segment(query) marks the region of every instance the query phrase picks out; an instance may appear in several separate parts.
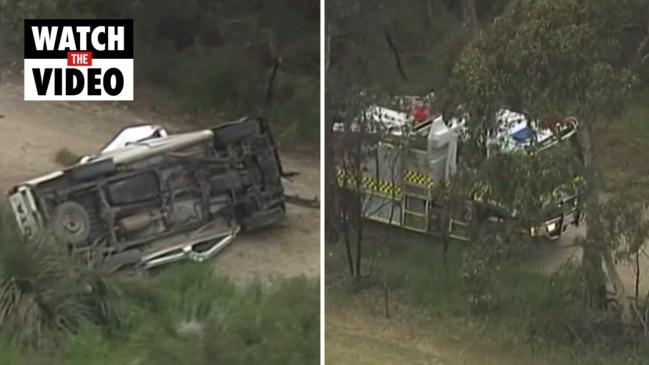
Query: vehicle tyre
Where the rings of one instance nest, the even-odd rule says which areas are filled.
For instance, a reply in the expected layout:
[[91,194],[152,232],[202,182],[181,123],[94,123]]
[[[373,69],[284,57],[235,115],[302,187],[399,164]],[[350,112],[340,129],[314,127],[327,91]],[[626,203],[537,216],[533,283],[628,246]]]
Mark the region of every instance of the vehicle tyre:
[[54,210],[53,229],[56,237],[65,242],[74,245],[84,243],[88,240],[91,230],[91,222],[89,214],[83,206],[73,201],[67,201],[58,205]]
[[241,224],[243,230],[249,231],[254,230],[273,225],[283,220],[286,216],[286,214],[284,206],[277,206],[279,207],[272,208],[265,211],[246,218],[242,219]]
[[215,129],[215,139],[218,145],[226,145],[235,143],[252,136],[258,135],[262,132],[260,126],[257,120],[253,119],[248,119],[243,121],[226,125]]
[[264,180],[264,184],[270,184],[281,181],[280,171],[276,160],[268,156],[261,157],[261,155],[258,159],[258,166],[262,173]]

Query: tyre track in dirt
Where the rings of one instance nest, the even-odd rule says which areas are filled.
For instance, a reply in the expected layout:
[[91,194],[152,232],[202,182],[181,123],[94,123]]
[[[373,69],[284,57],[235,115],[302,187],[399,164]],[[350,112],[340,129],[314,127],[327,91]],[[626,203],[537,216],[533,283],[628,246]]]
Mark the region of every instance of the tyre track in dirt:
[[[16,183],[61,168],[54,161],[55,154],[64,147],[77,154],[87,154],[96,152],[106,144],[122,127],[134,124],[151,122],[165,125],[173,130],[182,129],[170,118],[163,119],[134,112],[110,103],[36,102],[23,102],[23,91],[18,79],[0,86],[0,171],[0,187],[3,195]],[[238,280],[245,280],[257,277],[305,275],[309,277],[319,277],[320,258],[320,215],[319,210],[289,205],[287,220],[276,227],[240,236],[232,245],[213,261],[218,270]],[[319,161],[314,157],[285,154],[282,159],[286,171],[296,171],[301,173],[285,185],[287,193],[311,198],[319,195],[320,180]]]

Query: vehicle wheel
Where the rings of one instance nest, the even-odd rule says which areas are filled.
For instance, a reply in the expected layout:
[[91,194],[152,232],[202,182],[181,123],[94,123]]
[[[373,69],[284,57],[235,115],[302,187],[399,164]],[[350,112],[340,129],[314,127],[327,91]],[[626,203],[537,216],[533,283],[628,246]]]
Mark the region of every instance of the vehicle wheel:
[[121,252],[108,256],[104,264],[107,270],[112,273],[125,269],[134,268],[140,263],[142,256],[141,251],[133,249]]
[[261,156],[256,159],[256,164],[261,174],[263,181],[264,187],[274,185],[281,184],[281,176],[277,164],[276,160],[267,156],[261,157]]
[[244,139],[261,133],[261,129],[257,120],[251,119],[240,122],[226,125],[220,128],[215,128],[215,138],[218,145],[226,145],[238,142]]
[[58,205],[54,212],[53,227],[56,237],[67,243],[74,245],[85,243],[89,237],[91,230],[91,224],[89,215],[85,208],[76,202],[68,201]]
[[242,219],[241,225],[243,230],[249,231],[273,225],[281,221],[285,218],[286,214],[284,206],[279,206],[265,211],[249,217]]

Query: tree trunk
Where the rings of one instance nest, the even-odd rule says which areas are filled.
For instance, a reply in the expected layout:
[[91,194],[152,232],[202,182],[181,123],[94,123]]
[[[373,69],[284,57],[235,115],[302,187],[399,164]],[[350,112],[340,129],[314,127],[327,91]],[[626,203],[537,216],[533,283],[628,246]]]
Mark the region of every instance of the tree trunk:
[[641,273],[640,252],[641,251],[637,251],[634,258],[635,267],[634,294],[634,299],[636,304],[636,306],[639,302],[640,287]]
[[597,221],[598,207],[599,201],[598,197],[599,191],[597,184],[597,177],[592,163],[594,154],[593,152],[592,129],[590,123],[585,123],[578,131],[579,144],[583,158],[584,168],[588,185],[588,191],[586,192],[584,208],[586,215],[586,240],[583,249],[582,265],[584,269],[584,276],[587,291],[588,301],[591,306],[598,308],[604,308],[606,305],[606,275],[604,272],[603,263],[602,246],[598,241],[602,236],[596,233],[600,225]]
[[608,250],[602,253],[605,270],[607,277],[613,288],[615,294],[615,298],[619,306],[622,323],[627,324],[631,324],[633,321],[632,303],[629,297],[622,281],[620,277],[611,252]]
[[348,264],[350,275],[351,277],[355,277],[355,272],[354,268],[353,255],[351,249],[349,219],[348,209],[346,205],[343,209],[343,232],[345,245]]
[[649,19],[647,22],[647,26],[645,32],[645,36],[641,42],[636,50],[636,62],[640,63],[640,64],[644,63],[649,55],[649,51],[647,51],[647,47],[649,47]]
[[328,71],[330,67],[331,63],[331,36],[332,38],[331,32],[332,30],[330,25],[327,25],[327,30],[325,42],[325,53],[324,57],[325,63],[325,71]]
[[475,5],[475,0],[462,0],[462,4],[463,16],[465,26],[470,27],[474,27],[477,23],[477,15]]
[[[362,259],[362,252],[363,230],[363,217],[362,200],[359,204],[359,210],[354,214],[357,214],[358,221],[357,232],[356,251],[356,255],[355,270],[357,277],[360,277],[362,273],[361,269]],[[361,196],[359,193],[359,197]]]
[[393,54],[395,62],[395,66],[401,79],[404,81],[408,81],[408,78],[405,72],[401,56],[392,37],[388,31],[384,31],[384,36],[389,48]]
[[332,124],[327,117],[325,122],[325,136],[324,153],[325,161],[333,162],[325,164],[325,169],[324,173],[325,179],[325,195],[324,199],[325,219],[325,239],[331,241],[337,241],[339,238],[339,233],[341,208],[339,195],[340,193],[337,182],[335,163],[333,163],[336,159],[332,133]]
[[589,306],[599,309],[605,309],[607,299],[606,297],[607,293],[606,286],[606,277],[602,267],[602,258],[592,246],[589,241],[583,246],[582,267],[586,289],[586,301]]
[[601,308],[606,306],[607,283],[611,286],[615,294],[615,298],[619,306],[621,319],[625,323],[630,323],[632,319],[632,306],[623,283],[619,276],[612,252],[607,242],[601,242],[604,236],[598,223],[597,216],[599,209],[599,194],[598,177],[592,163],[594,155],[592,136],[592,126],[587,122],[580,130],[579,136],[580,146],[582,151],[589,189],[587,193],[585,208],[586,212],[586,243],[583,248],[583,263],[585,270],[585,278],[591,305]]

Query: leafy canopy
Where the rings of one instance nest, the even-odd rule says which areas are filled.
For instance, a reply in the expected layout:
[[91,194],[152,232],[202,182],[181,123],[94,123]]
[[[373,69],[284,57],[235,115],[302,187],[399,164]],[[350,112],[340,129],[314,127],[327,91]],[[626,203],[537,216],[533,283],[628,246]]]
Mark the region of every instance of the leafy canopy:
[[[570,115],[576,115],[587,128],[604,115],[612,115],[623,106],[625,96],[634,85],[634,75],[624,64],[621,42],[623,27],[628,20],[625,3],[614,0],[512,0],[502,15],[496,18],[492,24],[478,33],[462,52],[454,67],[451,82],[444,101],[446,109],[455,110],[461,103],[463,111],[469,113],[468,128],[469,142],[466,148],[469,164],[493,186],[498,185],[492,199],[514,201],[511,193],[529,189],[535,193],[547,186],[548,191],[557,186],[557,178],[564,179],[566,174],[574,174],[574,166],[561,160],[569,161],[571,152],[566,148],[563,157],[546,155],[542,157],[501,159],[495,172],[507,172],[507,179],[493,177],[494,163],[486,163],[486,135],[504,126],[494,116],[499,108],[506,107],[526,114],[528,118],[550,126]],[[555,171],[561,166],[566,167],[566,173]],[[526,206],[539,206],[529,201]]]
[[513,0],[502,15],[496,18],[493,24],[474,39],[461,54],[453,70],[452,94],[460,96],[470,111],[485,112],[504,105],[540,118],[556,112],[560,115],[577,114],[583,119],[597,114],[611,111],[613,106],[619,105],[634,82],[633,74],[623,66],[620,41],[624,23],[624,3],[616,0]]

